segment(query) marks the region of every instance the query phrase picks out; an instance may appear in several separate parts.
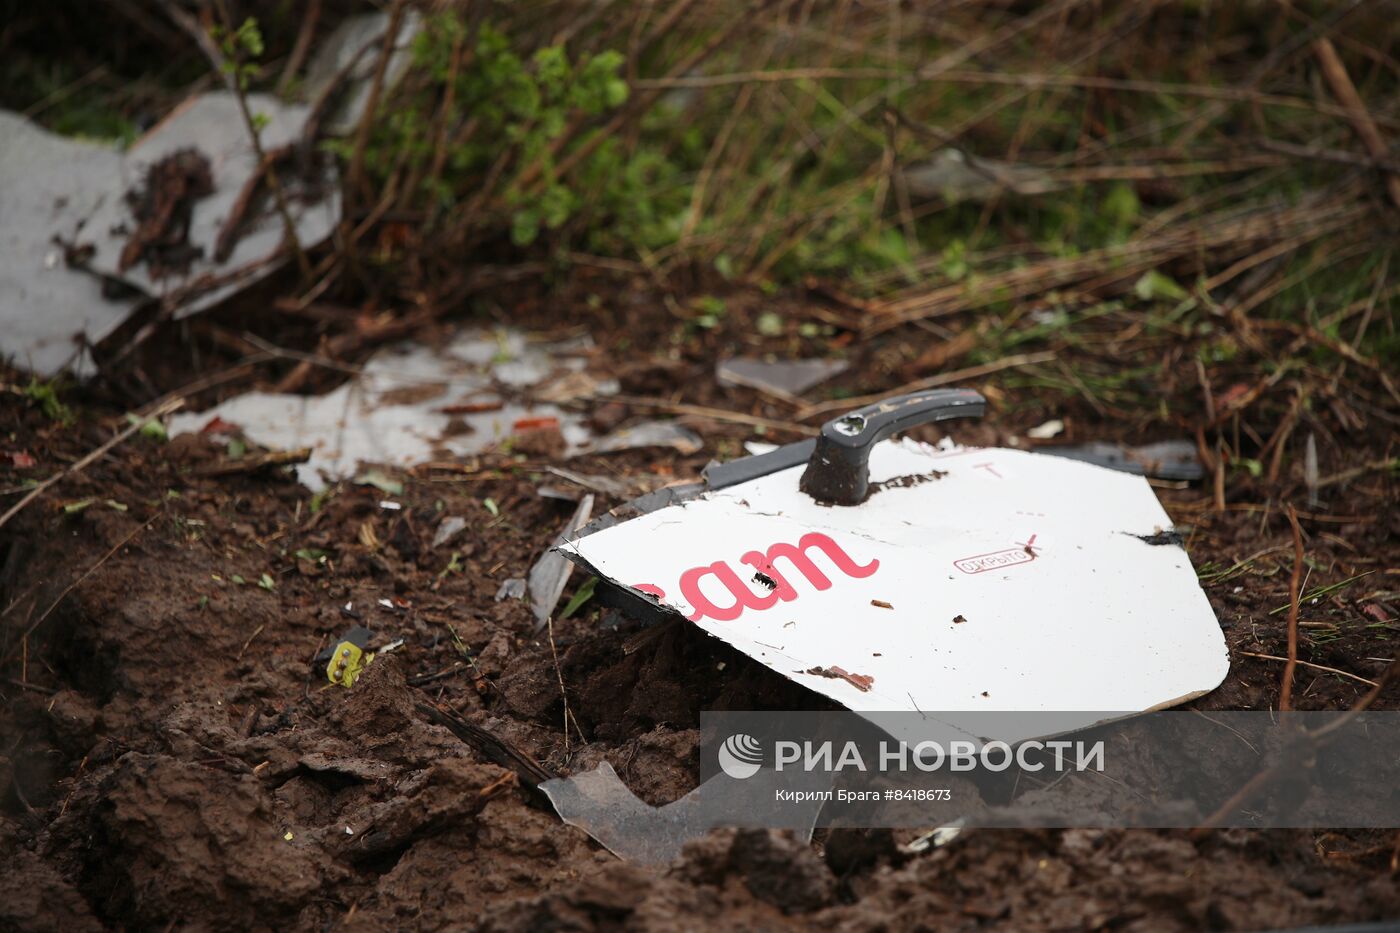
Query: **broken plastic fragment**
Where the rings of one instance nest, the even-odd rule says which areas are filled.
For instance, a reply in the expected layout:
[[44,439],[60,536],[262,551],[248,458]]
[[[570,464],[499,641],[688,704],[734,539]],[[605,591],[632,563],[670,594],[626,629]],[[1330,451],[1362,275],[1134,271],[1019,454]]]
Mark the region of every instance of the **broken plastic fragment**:
[[467,525],[466,519],[460,516],[445,516],[438,525],[431,543],[431,547],[437,548],[453,540]]
[[769,361],[753,358],[738,357],[720,361],[717,365],[716,376],[722,386],[746,386],[784,397],[798,396],[816,385],[845,371],[849,365],[846,361],[819,358],[779,361]]
[[1095,464],[1122,472],[1170,480],[1195,480],[1204,476],[1204,470],[1200,463],[1195,442],[1182,439],[1152,443],[1136,447],[1106,442],[1093,442],[1077,446],[1061,447],[1050,446],[1038,448],[1037,453]]
[[583,497],[570,520],[561,531],[552,544],[533,565],[528,576],[531,607],[537,621],[537,629],[545,624],[554,611],[573,569],[573,564],[555,549],[590,520],[595,497],[590,493]]
[[368,652],[349,641],[343,641],[334,646],[332,652],[333,656],[326,669],[328,679],[333,684],[350,687],[374,658],[374,653]]
[[1065,426],[1063,420],[1053,419],[1026,430],[1026,436],[1031,439],[1042,440],[1053,438],[1064,432]]
[[[170,434],[199,430],[212,416],[241,425],[248,440],[275,449],[311,448],[311,458],[297,466],[298,479],[315,492],[325,486],[324,474],[335,480],[351,476],[360,462],[407,468],[447,455],[462,456],[478,453],[510,436],[511,426],[524,417],[556,418],[569,450],[579,451],[590,436],[582,415],[550,405],[524,406],[504,401],[499,385],[527,388],[559,369],[583,366],[581,359],[556,357],[552,345],[530,343],[521,332],[465,332],[442,348],[405,343],[380,350],[369,359],[356,377],[323,396],[254,392],[232,398],[213,409],[171,419]],[[445,404],[470,397],[479,411],[444,414]]]
[[981,202],[1006,194],[1029,196],[1050,193],[1067,187],[1067,183],[1048,170],[1034,166],[978,157],[955,148],[946,148],[937,152],[930,161],[912,166],[903,171],[904,181],[910,193],[918,198],[937,198],[951,202]]
[[703,447],[703,440],[693,431],[673,421],[649,421],[615,431],[596,442],[587,452],[594,453],[603,453],[647,447],[669,447],[682,454],[695,453]]
[[495,600],[499,602],[508,599],[524,599],[528,587],[526,581],[521,578],[510,578],[502,582],[495,595]]
[[764,825],[775,809],[776,791],[803,790],[804,781],[812,792],[796,798],[799,802],[783,804],[782,820],[796,822],[795,837],[803,843],[807,842],[824,803],[822,790],[830,786],[834,773],[814,769],[801,775],[764,768],[742,780],[719,773],[681,799],[657,808],[638,799],[605,760],[595,769],[569,778],[545,781],[539,786],[563,821],[582,830],[617,856],[645,864],[664,865],[679,857],[685,844],[720,826]]

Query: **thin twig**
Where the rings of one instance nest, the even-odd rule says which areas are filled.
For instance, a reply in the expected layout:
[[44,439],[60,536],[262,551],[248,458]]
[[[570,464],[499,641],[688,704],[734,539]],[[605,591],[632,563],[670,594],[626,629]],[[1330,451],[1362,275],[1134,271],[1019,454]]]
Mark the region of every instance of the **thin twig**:
[[[1314,43],[1313,48],[1326,79],[1334,95],[1345,110],[1348,120],[1371,157],[1377,161],[1389,159],[1389,150],[1375,122],[1360,96],[1334,46],[1328,38],[1322,37]],[[1385,175],[1386,190],[1393,204],[1400,209],[1400,174],[1390,172]]]
[[1292,710],[1292,694],[1295,671],[1297,664],[1297,637],[1301,590],[1301,579],[1304,563],[1304,551],[1301,531],[1295,509],[1290,503],[1287,512],[1293,536],[1294,562],[1290,585],[1290,606],[1287,622],[1287,660],[1283,671],[1279,707],[1281,711]]
[[137,432],[148,422],[162,417],[182,407],[184,403],[184,398],[176,398],[164,402],[146,415],[142,415],[115,436],[64,470],[39,483],[23,498],[0,517],[0,527],[4,526],[8,521],[55,484],[81,471]]
[[792,421],[784,421],[711,407],[684,403],[677,403],[649,397],[621,394],[596,398],[600,401],[612,400],[627,404],[649,407],[671,413],[706,418],[721,422],[743,424],[767,429],[785,431],[807,436],[816,436],[817,430]]
[[286,94],[307,56],[321,14],[322,0],[309,0],[303,20],[292,50],[286,62],[276,87],[276,93],[281,96]]
[[397,41],[406,6],[405,0],[397,0],[393,6],[384,36],[383,43],[370,86],[364,109],[357,127],[352,155],[347,174],[347,189],[359,195],[364,186],[364,158],[371,130],[379,105],[385,82],[388,65]]
[[570,708],[563,676],[559,661],[553,630],[553,618],[551,614],[547,619],[547,634],[562,700],[563,704],[563,730],[566,755],[570,750],[569,725],[572,720],[575,730],[579,732],[580,740],[584,738],[582,731],[573,717]]
[[[1233,813],[1237,811],[1261,789],[1287,770],[1295,767],[1301,756],[1293,754],[1258,773],[1245,784],[1192,832],[1192,838],[1200,838],[1204,832],[1220,826]],[[1346,713],[1333,719],[1326,725],[1310,731],[1304,730],[1302,734],[1305,742],[1314,748],[1319,747],[1328,735],[1347,725],[1372,705],[1393,678],[1400,674],[1400,658],[1395,658],[1369,692],[1364,696]]]
[[[1301,660],[1295,662],[1300,666],[1344,677],[1366,685],[1374,687],[1377,682],[1361,676],[1340,669]],[[1237,650],[1236,655],[1274,661],[1287,662],[1288,658],[1264,653]]]

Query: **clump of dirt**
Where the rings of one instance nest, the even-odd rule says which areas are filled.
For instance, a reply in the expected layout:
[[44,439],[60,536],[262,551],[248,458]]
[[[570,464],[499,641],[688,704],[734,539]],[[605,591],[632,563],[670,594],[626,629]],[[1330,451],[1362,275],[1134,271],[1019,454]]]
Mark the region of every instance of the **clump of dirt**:
[[136,222],[123,248],[118,265],[119,271],[124,271],[144,261],[152,277],[156,279],[185,273],[193,261],[203,256],[203,249],[189,242],[189,231],[194,202],[214,192],[209,159],[196,149],[184,147],[150,164],[141,187],[130,190],[126,196]]

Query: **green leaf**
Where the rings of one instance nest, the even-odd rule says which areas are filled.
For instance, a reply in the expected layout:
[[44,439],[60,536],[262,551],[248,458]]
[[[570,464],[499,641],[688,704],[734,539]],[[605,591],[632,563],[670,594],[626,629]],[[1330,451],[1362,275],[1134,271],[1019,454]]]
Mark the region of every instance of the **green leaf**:
[[1141,299],[1147,301],[1160,298],[1176,301],[1182,300],[1189,297],[1189,293],[1171,278],[1156,270],[1149,270],[1140,277],[1134,286],[1134,292]]
[[134,425],[140,424],[139,434],[163,442],[168,440],[168,434],[164,425],[158,419],[149,419],[144,421],[137,415],[129,412],[126,416],[127,424]]
[[774,312],[766,312],[760,315],[756,323],[756,329],[761,335],[773,337],[782,335],[784,328],[782,317]]
[[389,477],[379,470],[369,470],[354,479],[356,484],[373,486],[390,495],[398,496],[403,494],[404,488],[402,483]]
[[483,507],[494,517],[500,514],[498,506],[494,499],[487,497],[482,502]]
[[314,493],[309,503],[309,510],[313,515],[319,512],[334,493],[334,487],[328,487],[318,492]]
[[263,572],[259,579],[258,586],[263,589],[269,591],[273,591],[277,585],[269,573]]
[[559,615],[559,620],[567,619],[583,605],[592,598],[598,581],[596,577],[590,577],[585,583],[581,585]]

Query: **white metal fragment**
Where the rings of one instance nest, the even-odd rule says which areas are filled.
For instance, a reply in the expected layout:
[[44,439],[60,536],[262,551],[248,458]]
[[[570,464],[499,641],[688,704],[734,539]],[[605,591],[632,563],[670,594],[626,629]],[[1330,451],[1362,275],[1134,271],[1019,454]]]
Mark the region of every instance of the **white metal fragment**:
[[561,531],[551,547],[545,551],[531,568],[528,575],[528,584],[531,607],[537,622],[537,630],[545,624],[553,613],[573,569],[573,564],[554,549],[590,520],[595,499],[591,492],[583,496],[571,518]]
[[52,376],[67,367],[80,376],[89,374],[92,366],[81,344],[98,342],[119,326],[136,304],[132,298],[106,300],[100,278],[67,267],[55,239],[72,243],[104,198],[120,197],[116,182],[122,157],[115,149],[72,140],[50,133],[17,114],[0,111],[0,278],[0,354],[43,377]]
[[[1069,720],[1085,727],[1111,712],[1130,713],[1174,705],[1214,689],[1229,669],[1224,637],[1183,548],[1151,545],[1135,537],[1171,524],[1145,479],[1070,460],[1013,450],[968,448],[943,451],[905,440],[876,444],[870,459],[872,481],[885,484],[867,502],[852,508],[820,506],[798,489],[799,466],[656,511],[568,543],[563,548],[616,582],[641,590],[772,669],[857,711],[1072,711]],[[755,579],[760,572],[777,584],[772,589]]]
[[529,387],[560,368],[582,368],[581,359],[554,359],[547,345],[532,344],[519,332],[488,333],[471,330],[440,349],[408,343],[384,349],[366,361],[359,375],[326,395],[316,396],[255,392],[232,398],[210,410],[173,417],[168,427],[171,434],[199,430],[216,417],[241,427],[249,439],[275,449],[312,448],[311,458],[296,467],[299,480],[314,491],[323,488],[329,476],[332,480],[352,476],[359,462],[409,467],[440,457],[474,454],[511,436],[515,422],[524,418],[555,417],[567,445],[576,450],[590,437],[581,415],[550,404],[528,405],[508,402],[509,390]]

